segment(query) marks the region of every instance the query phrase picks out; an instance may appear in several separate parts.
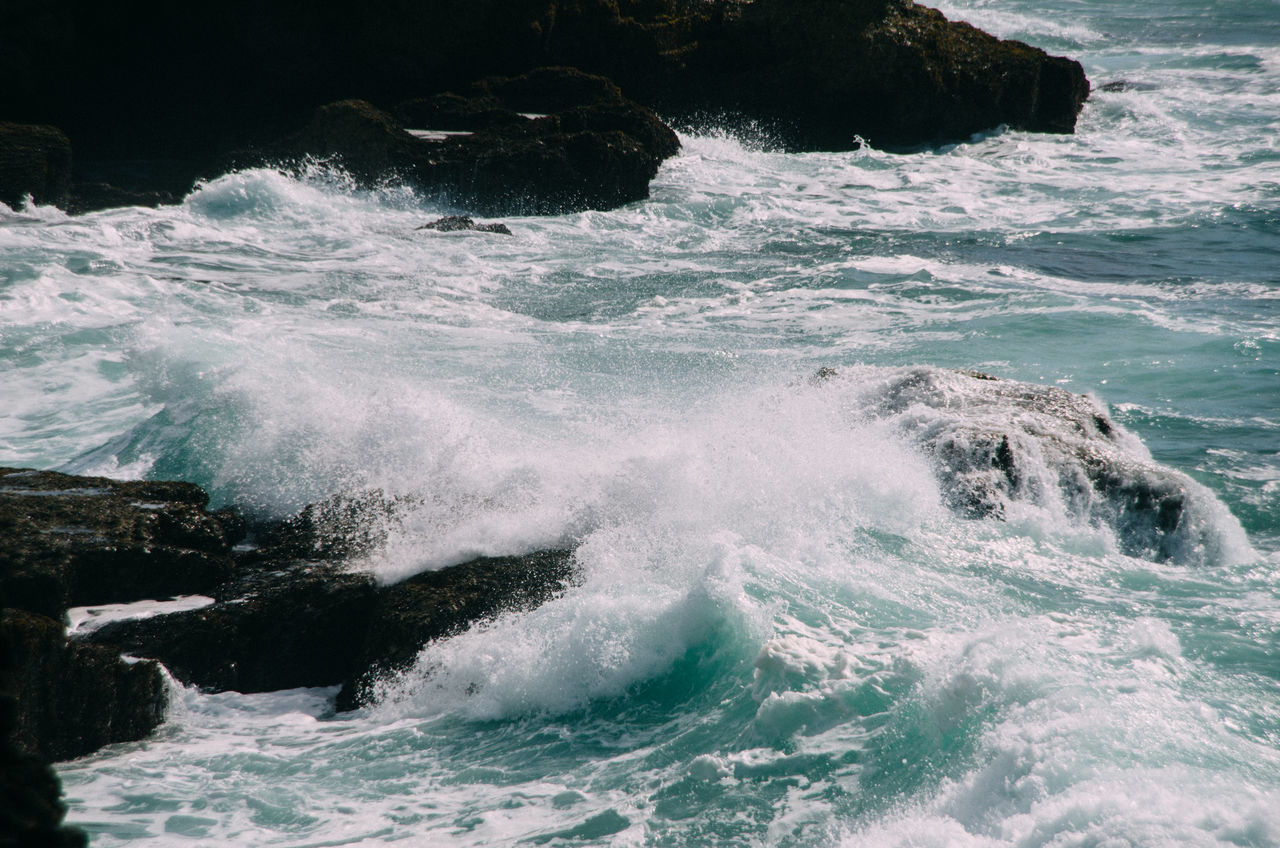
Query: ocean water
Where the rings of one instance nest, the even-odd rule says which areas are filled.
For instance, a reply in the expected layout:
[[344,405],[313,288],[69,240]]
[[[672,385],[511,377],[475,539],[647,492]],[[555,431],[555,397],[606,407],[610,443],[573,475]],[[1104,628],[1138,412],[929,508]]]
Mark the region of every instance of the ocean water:
[[[687,131],[644,202],[611,212],[506,220],[514,236],[414,231],[447,210],[397,184],[364,191],[322,162],[297,172],[241,171],[199,186],[178,206],[66,216],[53,208],[0,209],[0,464],[199,482],[221,503],[276,517],[333,493],[373,488],[410,498],[388,545],[357,564],[386,581],[482,555],[576,546],[579,583],[537,610],[504,616],[432,646],[366,710],[334,715],[332,690],[206,694],[174,685],[172,716],[154,737],[60,765],[71,813],[97,845],[1053,846],[1280,845],[1280,1],[1120,3],[1115,0],[952,0],[947,15],[1081,59],[1094,85],[1127,80],[1124,90],[1095,91],[1073,136],[1038,136],[997,128],[965,143],[915,152],[782,153],[748,126]],[[1185,539],[1156,552],[1104,508],[1083,508],[1056,485],[1070,428],[998,399],[969,369],[1019,382],[1114,421],[1106,453],[1127,474],[1174,480],[1188,495]],[[979,453],[981,433],[1004,433],[1038,463],[1026,490],[997,491],[985,518],[954,509],[955,459]]]

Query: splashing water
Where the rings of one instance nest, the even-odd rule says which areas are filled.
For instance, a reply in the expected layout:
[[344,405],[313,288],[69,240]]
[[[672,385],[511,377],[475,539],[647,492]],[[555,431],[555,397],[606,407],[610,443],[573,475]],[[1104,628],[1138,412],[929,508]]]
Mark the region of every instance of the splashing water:
[[387,543],[359,563],[387,582],[482,555],[574,546],[579,584],[537,609],[505,615],[426,648],[408,673],[385,680],[376,706],[335,716],[331,690],[209,695],[176,686],[172,716],[154,737],[60,766],[72,813],[97,844],[224,844],[873,845],[1280,844],[1280,323],[1280,132],[1280,27],[1270,0],[1142,7],[965,0],[944,4],[947,15],[1082,58],[1092,80],[1143,83],[1093,93],[1074,137],[1033,136],[999,129],[963,144],[915,153],[786,154],[730,133],[690,134],[654,184],[652,200],[612,212],[507,220],[515,236],[414,231],[438,212],[402,186],[360,191],[335,169],[242,171],[200,185],[180,206],[67,216],[51,209],[0,210],[0,462],[201,483],[219,504],[279,517],[332,494],[378,487],[402,503]]

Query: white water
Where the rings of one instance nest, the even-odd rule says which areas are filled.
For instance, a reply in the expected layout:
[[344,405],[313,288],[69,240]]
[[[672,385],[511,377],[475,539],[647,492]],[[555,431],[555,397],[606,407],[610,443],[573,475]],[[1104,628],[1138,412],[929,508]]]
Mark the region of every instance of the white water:
[[[1272,0],[1150,8],[973,0],[944,8],[988,29],[1082,57],[1095,84],[1123,77],[1156,88],[1094,95],[1071,138],[994,131],[968,144],[917,153],[784,154],[731,134],[685,135],[682,155],[664,165],[650,201],[612,212],[507,221],[514,236],[414,231],[439,213],[399,186],[364,192],[324,167],[293,177],[262,169],[215,179],[175,207],[67,217],[47,208],[0,216],[0,463],[200,482],[222,503],[279,516],[334,493],[375,487],[404,498],[388,545],[361,563],[387,581],[475,556],[575,545],[580,581],[557,600],[431,646],[373,709],[334,717],[330,691],[209,695],[177,689],[171,719],[154,738],[61,766],[72,812],[99,844],[262,844],[973,845],[1280,845],[1280,335],[1279,34]],[[1061,487],[1081,451],[1188,492],[1187,518],[1167,560],[1125,537],[1104,508]],[[952,369],[977,370],[1091,397],[1063,419],[1011,406]],[[938,444],[968,446],[955,456],[985,458],[1002,436],[1030,465],[1020,489],[993,472],[939,462]],[[952,508],[958,481],[992,486],[1003,518],[965,519]],[[1070,421],[1091,403],[1114,419],[1116,439],[1085,438]],[[928,377],[914,392],[899,387],[916,366]]]

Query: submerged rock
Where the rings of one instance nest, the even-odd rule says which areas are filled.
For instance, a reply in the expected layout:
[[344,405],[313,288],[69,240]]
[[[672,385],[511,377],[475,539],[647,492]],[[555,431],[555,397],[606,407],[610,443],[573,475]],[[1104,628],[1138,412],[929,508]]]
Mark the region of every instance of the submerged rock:
[[1140,92],[1148,92],[1158,90],[1159,86],[1155,84],[1146,82],[1125,80],[1117,80],[1098,85],[1097,90],[1109,93]]
[[511,231],[506,225],[499,223],[480,224],[465,216],[446,216],[416,228],[418,230],[430,230],[442,232],[475,231],[508,235],[512,235]]

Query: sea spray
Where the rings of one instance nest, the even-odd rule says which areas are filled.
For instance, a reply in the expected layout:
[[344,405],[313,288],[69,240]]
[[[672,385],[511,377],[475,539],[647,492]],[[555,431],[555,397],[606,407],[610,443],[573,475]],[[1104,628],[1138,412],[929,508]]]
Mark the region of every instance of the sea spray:
[[[47,207],[0,213],[0,453],[5,463],[193,480],[224,503],[277,519],[331,495],[376,490],[400,505],[386,542],[357,563],[387,582],[479,554],[573,545],[579,582],[538,609],[504,614],[425,648],[413,669],[386,679],[383,701],[350,715],[333,713],[333,690],[244,695],[176,689],[171,720],[152,738],[60,766],[72,814],[96,843],[353,844],[839,845],[1280,844],[1276,643],[1280,590],[1280,482],[1276,302],[1278,44],[1273,2],[1241,0],[1213,12],[1184,1],[1140,10],[964,0],[946,13],[1083,58],[1092,80],[1143,83],[1095,90],[1072,137],[1031,136],[998,127],[964,143],[911,152],[786,153],[748,134],[689,132],[644,202],[607,213],[505,219],[512,237],[415,230],[446,212],[398,186],[359,190],[332,167],[246,170],[208,181],[177,206],[67,216]],[[1060,487],[1075,451],[1091,444],[1134,480],[1171,481],[1189,494],[1171,547],[1126,539],[1116,512]],[[1075,399],[1089,433],[1000,401],[999,387]],[[986,513],[956,505],[965,480],[995,483]],[[999,378],[971,391],[971,370]]]

